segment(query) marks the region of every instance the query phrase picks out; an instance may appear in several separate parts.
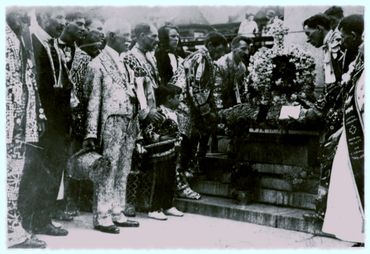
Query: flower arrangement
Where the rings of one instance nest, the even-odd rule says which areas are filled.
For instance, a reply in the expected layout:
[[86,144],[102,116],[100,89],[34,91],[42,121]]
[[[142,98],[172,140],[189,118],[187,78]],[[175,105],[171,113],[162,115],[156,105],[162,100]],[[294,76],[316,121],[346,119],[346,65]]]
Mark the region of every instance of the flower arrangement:
[[219,116],[226,125],[228,130],[234,132],[241,133],[245,132],[245,126],[253,126],[257,125],[257,121],[258,117],[259,109],[256,105],[253,105],[249,103],[242,103],[229,108],[224,109],[219,112]]
[[259,49],[250,59],[250,63],[248,69],[249,73],[246,91],[250,94],[246,95],[255,103],[265,105],[271,104],[276,105],[288,105],[296,101],[299,97],[303,99],[310,99],[314,90],[315,70],[314,58],[297,46],[294,45],[288,48],[274,47],[270,49],[264,48]]
[[[271,48],[261,47],[250,59],[248,69],[249,74],[246,79],[243,97],[243,102],[244,106],[237,105],[230,109],[226,109],[223,115],[226,119],[226,122],[234,125],[238,122],[248,122],[252,124],[265,122],[275,126],[281,124],[279,118],[280,112],[283,105],[292,105],[294,106],[301,105],[300,119],[303,124],[306,110],[313,106],[313,102],[316,100],[314,96],[315,64],[314,58],[307,52],[297,45],[292,45],[288,47],[284,47],[284,37],[289,30],[283,26],[283,20],[275,19],[269,28],[269,32],[274,38],[274,46]],[[242,111],[246,108],[251,108],[244,113]]]
[[261,48],[250,58],[250,62],[248,68],[249,74],[247,78],[248,81],[245,94],[246,100],[255,105],[261,105],[266,107],[271,110],[270,118],[278,118],[280,111],[282,105],[302,105],[307,108],[315,99],[313,94],[314,90],[315,72],[315,65],[314,58],[307,52],[297,45],[292,45],[288,47],[284,47],[284,36],[289,30],[283,26],[283,21],[276,18],[270,26],[269,32],[274,38],[274,46],[271,48]]
[[275,18],[271,24],[270,24],[266,27],[267,33],[267,35],[269,35],[273,36],[275,46],[278,46],[282,48],[284,43],[284,36],[288,34],[288,30],[290,30],[284,26],[284,22],[281,19]]

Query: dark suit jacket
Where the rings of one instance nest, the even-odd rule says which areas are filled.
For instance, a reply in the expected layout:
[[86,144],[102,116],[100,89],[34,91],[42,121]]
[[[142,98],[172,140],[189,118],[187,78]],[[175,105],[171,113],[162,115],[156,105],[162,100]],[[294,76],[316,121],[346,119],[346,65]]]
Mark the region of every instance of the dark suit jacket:
[[[54,88],[54,80],[52,66],[46,50],[44,46],[36,36],[32,34],[32,42],[34,51],[36,67],[36,78],[40,96],[40,99],[47,118],[47,127],[46,131],[53,129],[60,133],[68,134],[69,130],[70,120],[71,116],[70,109],[70,98],[71,84],[69,84],[67,71],[64,66],[60,66],[56,64],[55,69],[57,73],[61,67],[62,69],[62,81],[64,85],[63,88]],[[59,61],[53,61],[57,63]]]

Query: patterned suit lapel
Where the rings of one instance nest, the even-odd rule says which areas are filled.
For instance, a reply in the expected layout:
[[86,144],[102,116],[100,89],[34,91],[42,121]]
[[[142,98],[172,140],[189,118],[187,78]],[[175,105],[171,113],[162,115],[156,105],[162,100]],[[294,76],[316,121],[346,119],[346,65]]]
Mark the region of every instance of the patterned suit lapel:
[[148,52],[144,53],[141,51],[135,46],[131,51],[131,52],[136,60],[136,64],[142,68],[145,72],[147,77],[152,80],[153,87],[157,89],[158,78],[159,74],[157,72],[156,65],[156,61],[154,57]]
[[113,79],[116,83],[118,83],[124,87],[126,87],[126,85],[122,76],[122,75],[119,74],[118,66],[114,63],[113,59],[106,53],[108,52],[103,51],[99,56],[101,60],[102,65],[106,71]]
[[[113,59],[107,52],[103,50],[99,56],[101,63],[107,74],[111,76],[113,80],[123,88],[130,97],[135,97],[135,95],[132,88],[128,82],[128,78],[124,76],[126,72],[126,71],[121,68],[118,67],[118,66]],[[129,73],[126,74],[129,75]]]

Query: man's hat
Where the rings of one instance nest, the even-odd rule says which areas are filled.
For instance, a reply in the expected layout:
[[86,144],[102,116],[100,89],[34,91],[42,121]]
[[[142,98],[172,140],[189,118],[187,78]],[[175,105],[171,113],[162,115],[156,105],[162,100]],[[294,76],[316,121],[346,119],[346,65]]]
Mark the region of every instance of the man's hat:
[[104,157],[100,154],[95,151],[88,148],[83,148],[71,156],[67,163],[67,172],[69,177],[78,180],[91,180],[95,183],[99,181],[107,175],[110,169],[110,163],[108,159]]

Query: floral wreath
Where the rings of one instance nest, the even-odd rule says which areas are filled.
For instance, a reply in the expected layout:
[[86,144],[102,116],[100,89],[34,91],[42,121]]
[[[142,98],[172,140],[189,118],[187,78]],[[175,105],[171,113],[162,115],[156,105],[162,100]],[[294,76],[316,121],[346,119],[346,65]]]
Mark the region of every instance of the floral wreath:
[[245,90],[247,94],[248,100],[257,105],[288,105],[293,104],[299,99],[310,99],[313,95],[315,76],[315,65],[314,58],[307,52],[297,45],[293,45],[288,48],[284,47],[284,36],[289,30],[283,26],[283,21],[276,18],[269,28],[269,34],[274,37],[274,45],[271,49],[267,48],[260,48],[250,59],[250,63],[248,67],[249,72],[247,86]]
[[[220,117],[225,124],[231,135],[238,135],[244,132],[246,126],[253,127],[276,127],[284,129],[294,128],[301,129],[307,129],[318,128],[315,118],[312,119],[308,116],[316,100],[314,95],[315,79],[316,75],[314,58],[306,51],[297,45],[293,45],[289,47],[284,47],[284,37],[289,30],[283,24],[283,20],[275,19],[268,29],[269,33],[274,39],[274,46],[271,48],[262,47],[250,59],[248,69],[249,73],[246,79],[243,97],[243,103],[221,110]],[[290,106],[288,105],[301,106],[299,117],[295,121],[291,121],[280,120],[282,106]]]

